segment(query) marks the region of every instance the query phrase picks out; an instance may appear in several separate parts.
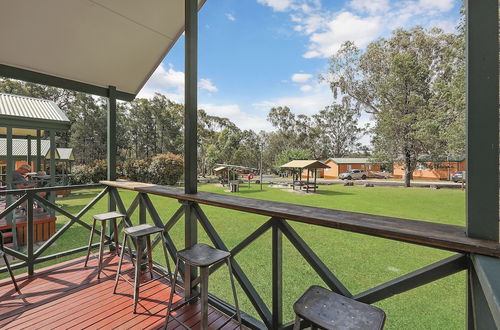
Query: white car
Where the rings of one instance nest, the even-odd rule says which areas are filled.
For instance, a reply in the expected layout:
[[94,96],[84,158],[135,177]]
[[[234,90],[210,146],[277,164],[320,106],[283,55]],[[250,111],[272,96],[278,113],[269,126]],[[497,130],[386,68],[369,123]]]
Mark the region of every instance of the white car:
[[367,177],[367,173],[365,170],[361,169],[352,169],[354,170],[349,170],[349,171],[345,173],[341,173],[338,177],[342,180],[348,179],[346,180],[353,180],[360,179],[365,180]]

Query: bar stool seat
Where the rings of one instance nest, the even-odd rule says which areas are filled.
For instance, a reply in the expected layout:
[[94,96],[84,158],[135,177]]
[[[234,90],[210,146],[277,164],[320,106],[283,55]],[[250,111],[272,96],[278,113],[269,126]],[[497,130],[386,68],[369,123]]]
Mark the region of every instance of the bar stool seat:
[[99,250],[98,269],[98,273],[97,277],[99,280],[102,270],[102,266],[103,256],[106,225],[107,221],[112,221],[114,228],[114,233],[115,251],[118,256],[119,251],[118,238],[118,232],[117,219],[124,217],[126,215],[116,212],[112,212],[102,213],[93,215],[93,223],[90,235],[89,240],[86,259],[84,265],[86,267],[89,259],[90,253],[92,246],[92,241],[95,231],[97,221],[101,222],[101,230]]
[[311,286],[295,303],[293,307],[296,315],[294,330],[300,329],[300,319],[310,322],[315,327],[326,329],[376,330],[383,329],[386,317],[384,311],[378,308],[343,296],[326,289],[319,286]]
[[189,249],[180,250],[177,254],[178,258],[179,258],[185,262],[187,262],[191,265],[199,267],[204,267],[212,265],[217,263],[229,257],[230,256],[230,252],[217,249],[205,244],[196,244]]
[[141,237],[158,233],[163,232],[164,228],[157,227],[147,224],[143,224],[137,226],[129,227],[124,229],[124,233],[133,238]]
[[136,249],[135,263],[131,250],[131,258],[134,265],[133,269],[135,273],[134,284],[130,283],[126,278],[122,278],[126,282],[133,285],[134,289],[134,295],[133,312],[136,313],[139,299],[139,292],[141,284],[141,269],[143,250],[143,239],[146,238],[146,254],[148,263],[148,267],[151,279],[141,285],[149,283],[151,281],[158,280],[153,278],[153,272],[157,272],[159,274],[159,278],[166,276],[153,269],[152,247],[151,240],[151,235],[158,234],[160,235],[168,272],[170,283],[173,283],[172,274],[166,248],[165,239],[163,233],[164,229],[147,224],[142,224],[131,227],[127,227],[123,229],[123,241],[113,292],[115,295],[120,277],[124,275],[121,271],[123,259],[129,237],[135,241]]
[[[187,328],[182,321],[170,314],[174,311],[177,310],[199,296],[201,303],[201,329],[208,329],[208,289],[209,267],[220,262],[226,262],[229,272],[230,281],[234,299],[236,312],[223,324],[219,328],[219,329],[229,322],[232,318],[236,316],[240,327],[242,326],[240,313],[233,276],[230,258],[231,256],[230,252],[217,249],[205,244],[198,243],[189,248],[177,252],[176,268],[174,274],[174,281],[172,285],[167,308],[166,320],[164,328],[166,329],[168,324],[169,318],[172,317]],[[176,303],[176,306],[172,306],[176,286],[177,276],[179,269],[179,261],[183,261],[185,265],[190,266],[199,267],[200,271],[200,288],[199,293],[190,297],[184,297],[184,299]],[[185,293],[190,291],[189,288],[185,288]]]

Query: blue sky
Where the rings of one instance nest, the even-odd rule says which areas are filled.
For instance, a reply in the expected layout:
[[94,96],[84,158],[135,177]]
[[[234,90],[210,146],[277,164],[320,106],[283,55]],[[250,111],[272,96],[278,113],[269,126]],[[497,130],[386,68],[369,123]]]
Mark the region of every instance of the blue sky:
[[[242,129],[271,130],[266,118],[268,110],[274,106],[289,106],[293,112],[312,115],[333,102],[333,97],[327,86],[318,82],[317,76],[326,70],[329,57],[335,52],[343,41],[351,40],[361,47],[380,37],[388,36],[396,28],[407,28],[417,25],[428,27],[438,26],[449,32],[453,32],[459,19],[460,0],[410,0],[402,1],[380,0],[207,0],[199,15],[199,107],[211,114],[230,118]],[[140,93],[139,97],[149,97],[158,91],[178,102],[183,102],[184,62],[184,41],[182,36]],[[366,115],[362,117],[363,124],[371,119]]]

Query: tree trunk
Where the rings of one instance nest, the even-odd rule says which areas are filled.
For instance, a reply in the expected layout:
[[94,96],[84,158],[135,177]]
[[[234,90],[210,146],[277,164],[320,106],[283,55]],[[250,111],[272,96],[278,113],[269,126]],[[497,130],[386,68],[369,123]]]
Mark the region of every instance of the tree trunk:
[[411,154],[409,150],[405,150],[405,171],[404,175],[405,187],[410,187],[410,182],[412,177],[411,164]]

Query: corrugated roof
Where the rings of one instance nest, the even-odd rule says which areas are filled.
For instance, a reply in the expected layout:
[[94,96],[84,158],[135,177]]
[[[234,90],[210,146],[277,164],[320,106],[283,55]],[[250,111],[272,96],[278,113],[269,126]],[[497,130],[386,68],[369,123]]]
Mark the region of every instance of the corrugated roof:
[[310,169],[325,168],[329,168],[331,167],[317,160],[295,160],[281,166],[281,168],[293,168]]
[[62,110],[52,101],[23,96],[0,93],[0,116],[21,117],[28,119],[39,119],[45,121],[65,122],[69,124],[69,120]]
[[216,172],[226,169],[226,167],[224,166],[219,166],[221,167],[214,168],[215,173]]
[[75,160],[74,157],[73,152],[73,148],[57,148],[57,151],[59,155],[59,160]]
[[[27,157],[27,139],[12,139],[12,145],[13,157]],[[41,140],[41,154],[44,158],[48,153],[50,149],[50,140]],[[6,138],[0,138],[0,157],[7,157],[7,142]],[[36,141],[34,138],[31,142],[31,154],[34,158],[36,155]]]
[[369,158],[329,158],[328,160],[335,162],[337,164],[369,164],[371,163]]

